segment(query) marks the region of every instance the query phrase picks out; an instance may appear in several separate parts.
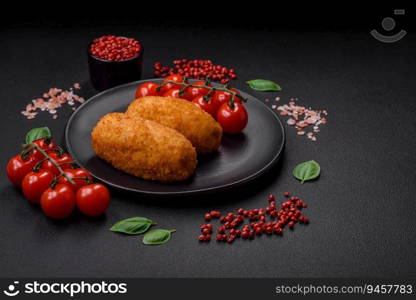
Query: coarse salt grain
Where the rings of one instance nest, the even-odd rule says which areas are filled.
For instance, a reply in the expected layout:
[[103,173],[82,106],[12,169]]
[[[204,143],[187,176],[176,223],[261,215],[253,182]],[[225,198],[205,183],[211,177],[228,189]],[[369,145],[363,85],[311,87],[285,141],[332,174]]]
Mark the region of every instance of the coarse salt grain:
[[[29,119],[34,119],[38,114],[37,110],[43,111],[47,111],[51,114],[53,119],[57,119],[57,109],[66,103],[72,106],[76,102],[81,103],[86,102],[84,98],[74,94],[74,89],[77,90],[81,89],[80,83],[74,83],[72,87],[68,90],[64,90],[56,88],[50,88],[48,92],[42,94],[42,98],[36,98],[30,103],[26,105],[25,110],[21,111],[22,115]],[[71,109],[75,110],[75,106]]]
[[297,98],[293,98],[289,100],[288,104],[282,105],[277,107],[277,109],[282,116],[290,116],[286,123],[290,126],[294,126],[297,131],[297,135],[305,135],[309,140],[313,141],[317,141],[315,134],[320,132],[319,127],[322,124],[326,124],[327,120],[325,116],[329,115],[326,110],[313,110],[311,107],[307,108],[296,104]]

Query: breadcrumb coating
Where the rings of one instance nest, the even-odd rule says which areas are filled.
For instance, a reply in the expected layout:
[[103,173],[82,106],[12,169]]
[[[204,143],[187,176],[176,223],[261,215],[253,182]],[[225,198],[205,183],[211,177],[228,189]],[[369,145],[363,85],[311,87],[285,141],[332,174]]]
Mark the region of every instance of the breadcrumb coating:
[[197,163],[197,158],[195,149],[187,138],[177,131],[150,120],[146,120],[138,117],[132,118],[122,113],[109,113],[101,118],[95,127],[92,132],[92,146],[98,157],[103,159],[111,164],[116,168],[143,179],[154,180],[165,182],[185,180],[191,176],[195,170]]
[[127,115],[136,118],[136,117],[154,121],[161,124],[176,130],[184,135],[192,144],[195,147],[198,154],[205,154],[216,151],[219,147],[222,136],[222,128],[219,123],[214,120],[210,115],[190,102],[183,99],[166,97],[148,96],[133,101],[129,106],[126,112]]

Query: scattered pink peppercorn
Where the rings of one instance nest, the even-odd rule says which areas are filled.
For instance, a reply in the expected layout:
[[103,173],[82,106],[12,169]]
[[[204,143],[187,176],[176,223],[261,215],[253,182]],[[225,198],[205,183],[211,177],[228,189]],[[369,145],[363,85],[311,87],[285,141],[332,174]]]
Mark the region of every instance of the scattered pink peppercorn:
[[207,221],[211,220],[212,217],[211,214],[207,213],[204,215],[205,220]]
[[[285,192],[284,195],[288,199],[280,204],[277,209],[275,196],[271,194],[267,196],[268,204],[265,208],[257,208],[249,210],[239,208],[236,213],[230,212],[222,216],[219,211],[212,211],[204,215],[205,220],[209,221],[213,218],[218,218],[222,224],[217,228],[216,240],[226,242],[231,244],[238,238],[245,240],[254,238],[263,234],[272,235],[270,234],[283,235],[285,225],[293,230],[297,223],[308,224],[310,219],[302,215],[302,209],[308,206],[298,197],[290,196],[289,192]],[[210,223],[201,224],[201,229],[202,235],[197,236],[199,241],[206,242],[210,242],[213,231],[213,225]],[[245,219],[249,221],[249,224],[244,224]],[[266,219],[267,215],[269,215],[269,220]],[[241,230],[238,228],[242,226]]]
[[221,65],[215,65],[211,60],[193,59],[195,60],[181,59],[179,60],[173,60],[173,66],[164,66],[159,62],[154,62],[154,75],[160,77],[165,77],[172,74],[179,74],[185,76],[189,78],[200,79],[208,79],[213,81],[217,81],[223,84],[229,83],[232,80],[237,78],[237,76],[234,69],[225,67]]

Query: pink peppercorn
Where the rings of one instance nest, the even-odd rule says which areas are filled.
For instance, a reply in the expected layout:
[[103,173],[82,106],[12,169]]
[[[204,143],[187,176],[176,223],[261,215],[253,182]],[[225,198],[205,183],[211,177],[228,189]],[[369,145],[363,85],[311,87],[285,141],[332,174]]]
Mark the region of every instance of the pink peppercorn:
[[98,38],[94,39],[91,45],[89,50],[92,55],[98,58],[111,61],[120,61],[128,59],[137,56],[141,50],[141,46],[137,40],[130,38],[121,37],[112,35],[108,35]]

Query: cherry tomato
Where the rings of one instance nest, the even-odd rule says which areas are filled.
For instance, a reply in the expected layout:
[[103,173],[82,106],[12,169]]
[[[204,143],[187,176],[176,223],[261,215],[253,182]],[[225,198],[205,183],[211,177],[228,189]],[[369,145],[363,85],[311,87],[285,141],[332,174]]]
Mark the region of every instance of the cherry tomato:
[[9,179],[13,184],[17,186],[21,186],[23,179],[26,175],[27,174],[32,171],[33,167],[36,165],[37,161],[34,157],[29,156],[26,160],[23,160],[21,156],[17,155],[13,157],[8,161],[6,169],[7,175]]
[[224,132],[228,133],[232,133],[232,134],[241,132],[246,126],[248,122],[248,114],[245,108],[242,103],[236,102],[234,104],[234,108],[231,108],[228,103],[224,103],[219,109],[217,113],[217,120],[222,127]]
[[[39,139],[33,142],[33,143],[37,145],[42,149],[47,151],[49,155],[50,151],[47,150],[49,150],[56,149],[58,146],[54,141],[42,139]],[[36,149],[33,149],[30,154],[30,155],[39,161],[45,158],[43,154]]]
[[40,202],[41,207],[44,213],[49,217],[56,219],[62,219],[67,217],[73,212],[75,205],[75,195],[71,187],[65,184],[59,184],[54,188],[49,188],[42,194]]
[[[178,74],[173,74],[164,78],[165,81],[171,81],[181,83],[183,82],[183,76]],[[179,85],[175,85],[174,83],[167,83],[163,85],[160,91],[160,92],[162,95],[167,91],[172,88],[180,88],[183,86]]]
[[40,204],[40,199],[44,191],[48,189],[53,180],[55,176],[51,171],[47,170],[40,170],[37,172],[29,172],[24,178],[22,182],[22,191],[26,198],[31,202],[35,204]]
[[81,187],[76,194],[76,204],[80,211],[86,215],[91,216],[96,216],[100,215],[105,212],[109,205],[110,201],[110,194],[108,190],[104,185],[95,183]]
[[[86,185],[92,182],[93,180],[89,172],[85,169],[81,168],[76,168],[78,169],[66,169],[65,168],[64,173],[75,182],[75,186],[67,180],[68,179],[63,176],[61,176],[58,181],[58,183],[65,184],[71,187],[75,193],[80,187],[81,187]],[[78,179],[73,179],[73,178],[77,178]],[[88,178],[88,180],[85,179]]]
[[159,94],[159,92],[157,90],[158,84],[153,82],[145,82],[138,86],[138,87],[136,90],[135,97],[136,99],[139,98],[147,96],[158,96]]
[[209,114],[214,118],[215,118],[216,111],[212,101],[210,98],[207,102],[204,98],[204,96],[199,96],[192,100],[192,101],[194,104]]
[[181,89],[179,88],[174,88],[176,87],[172,88],[163,93],[163,97],[169,97],[178,98],[182,98],[179,95]]
[[216,109],[218,110],[221,105],[228,102],[231,98],[231,94],[228,93],[224,91],[215,91],[215,92],[212,97],[213,104]]
[[[232,96],[230,93],[223,91],[215,91],[215,92],[212,97],[213,104],[216,108],[218,110],[221,105],[229,102]],[[234,102],[236,102],[241,103],[241,99],[237,96],[234,97]],[[238,94],[240,93],[234,88],[230,89]]]
[[[210,90],[206,88],[192,87],[187,87],[185,90],[183,98],[187,99],[187,100],[191,101],[197,97],[206,95],[209,91]],[[192,82],[193,85],[205,85],[205,82],[203,81]]]
[[[55,152],[51,152],[53,153],[49,153],[49,155],[53,160],[59,164],[63,170],[71,168],[71,162],[73,162],[73,158],[68,154],[65,153],[60,156]],[[50,160],[45,160],[41,165],[41,169],[50,170],[53,174],[58,175],[60,173],[58,169]]]

